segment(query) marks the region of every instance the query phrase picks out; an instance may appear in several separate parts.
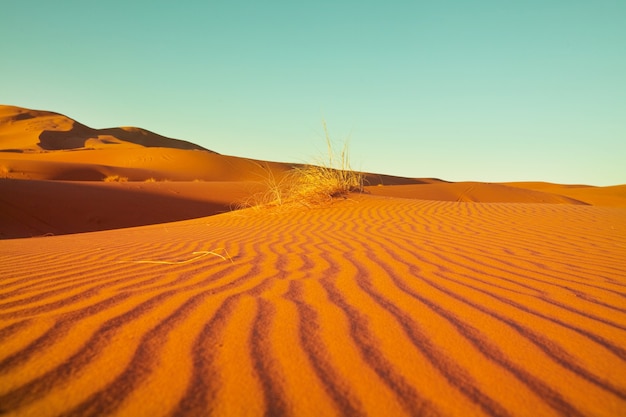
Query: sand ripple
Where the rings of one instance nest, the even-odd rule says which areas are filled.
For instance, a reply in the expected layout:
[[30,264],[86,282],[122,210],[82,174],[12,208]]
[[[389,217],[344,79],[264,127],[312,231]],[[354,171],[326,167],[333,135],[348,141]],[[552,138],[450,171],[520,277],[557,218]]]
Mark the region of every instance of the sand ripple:
[[[490,204],[408,200],[367,196],[317,209],[249,210],[175,223],[91,233],[0,242],[0,411],[6,415],[67,416],[126,415],[130,416],[283,415],[306,416],[356,415],[401,416],[533,415],[604,416],[626,415],[626,209],[577,205],[496,203]],[[215,251],[227,259],[211,255],[194,258],[197,251]]]

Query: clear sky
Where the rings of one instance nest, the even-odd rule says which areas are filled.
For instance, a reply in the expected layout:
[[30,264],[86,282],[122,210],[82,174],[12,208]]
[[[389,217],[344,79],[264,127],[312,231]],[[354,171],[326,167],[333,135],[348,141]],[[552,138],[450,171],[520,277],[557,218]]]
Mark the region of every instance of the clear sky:
[[507,181],[530,180],[601,185],[626,184],[626,0],[513,0],[370,1],[136,0],[35,0],[3,2],[0,12],[0,103],[59,112],[95,128],[135,125],[168,136],[191,141],[223,154],[289,162],[307,162],[325,151],[322,118],[338,143],[349,137],[353,167],[367,171],[415,177],[436,177],[448,180]]

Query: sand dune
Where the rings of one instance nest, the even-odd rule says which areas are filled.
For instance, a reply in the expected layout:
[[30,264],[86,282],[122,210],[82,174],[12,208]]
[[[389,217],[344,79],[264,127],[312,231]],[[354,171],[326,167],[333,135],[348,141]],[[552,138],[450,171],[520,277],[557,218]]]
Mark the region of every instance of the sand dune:
[[440,183],[383,187],[367,187],[368,191],[375,195],[445,201],[470,202],[481,202],[486,203],[499,202],[567,204],[588,204],[583,201],[558,194],[519,188],[501,184],[470,182],[459,182],[455,183]]
[[105,232],[0,242],[0,403],[6,415],[395,415],[572,415],[617,416],[626,411],[626,217],[623,209],[577,205],[443,202],[361,196],[323,208],[232,212],[202,219]]
[[565,185],[549,183],[526,182],[526,183],[516,182],[518,183],[507,183],[511,186],[527,189],[558,194],[580,200],[592,205],[620,207],[626,207],[626,185],[620,185],[600,187],[596,187],[585,185]]
[[190,142],[165,137],[146,130],[134,127],[127,127],[103,129],[93,129],[77,122],[63,115],[52,112],[26,109],[14,106],[0,105],[0,150],[7,151],[42,151],[80,149],[112,148],[159,147],[204,150],[204,148]]
[[[0,105],[0,414],[10,416],[469,416],[626,416],[626,186],[598,187],[535,183],[454,182],[366,174],[367,191],[314,208],[298,205],[231,211],[234,207],[268,185],[268,177],[282,178],[295,164],[259,161],[222,155],[136,128],[92,129],[59,114]],[[103,182],[106,176],[127,177],[127,182]]]
[[365,186],[366,191],[374,195],[428,200],[466,202],[491,203],[528,203],[589,205],[626,208],[626,185],[600,187],[583,185],[575,186],[545,183],[510,183],[450,182],[436,181],[431,183],[385,186]]

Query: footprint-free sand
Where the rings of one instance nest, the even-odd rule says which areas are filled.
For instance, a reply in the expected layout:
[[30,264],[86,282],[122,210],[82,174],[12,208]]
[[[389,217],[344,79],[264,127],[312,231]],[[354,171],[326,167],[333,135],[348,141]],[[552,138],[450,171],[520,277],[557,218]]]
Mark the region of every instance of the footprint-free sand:
[[[73,129],[73,121],[6,106],[0,116],[0,203],[0,414],[11,416],[357,416],[469,416],[613,416],[626,415],[626,186],[598,187],[535,183],[463,183],[369,175],[367,191],[317,207],[295,206],[232,210],[261,186],[259,176],[288,169],[288,164],[264,164],[165,141],[155,148],[130,142],[131,136],[101,142],[102,148],[85,146],[99,138],[98,131]],[[56,140],[72,133],[72,149],[36,149],[44,132],[57,132]],[[102,182],[112,173],[129,177],[128,182]]]

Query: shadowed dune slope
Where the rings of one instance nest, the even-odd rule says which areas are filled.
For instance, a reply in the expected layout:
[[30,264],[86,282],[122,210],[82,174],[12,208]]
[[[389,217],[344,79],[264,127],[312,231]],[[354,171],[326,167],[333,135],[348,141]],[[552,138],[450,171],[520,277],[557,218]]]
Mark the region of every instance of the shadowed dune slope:
[[469,416],[617,416],[626,414],[626,209],[568,204],[471,203],[356,196],[321,209],[247,210],[169,224],[74,235],[0,241],[0,407],[4,415],[71,416],[225,416],[229,415],[348,416]]
[[49,234],[56,235],[104,230],[169,222],[212,215],[232,210],[252,192],[259,188],[259,184],[244,182],[130,182],[120,183],[110,182],[32,181],[0,179],[0,239],[40,236]]

